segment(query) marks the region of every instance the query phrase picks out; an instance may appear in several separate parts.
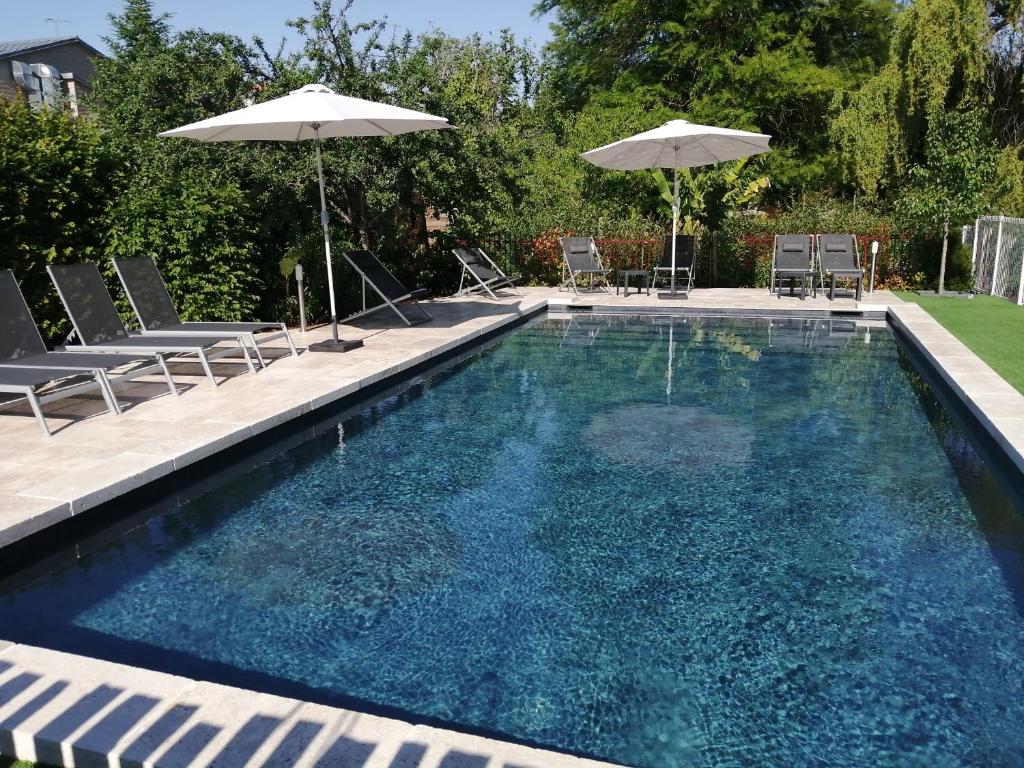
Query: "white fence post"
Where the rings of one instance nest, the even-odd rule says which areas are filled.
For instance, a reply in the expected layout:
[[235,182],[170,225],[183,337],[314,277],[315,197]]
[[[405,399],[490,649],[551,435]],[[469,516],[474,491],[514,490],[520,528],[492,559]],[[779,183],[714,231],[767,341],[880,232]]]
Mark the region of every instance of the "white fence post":
[[974,274],[976,266],[976,260],[979,236],[979,232],[981,224],[981,219],[979,216],[975,222],[973,235],[972,254],[971,252],[972,264],[972,274]]
[[996,295],[996,284],[998,276],[998,267],[1001,248],[1003,228],[1003,216],[999,216],[995,252],[992,270],[992,282],[990,290],[990,295]]

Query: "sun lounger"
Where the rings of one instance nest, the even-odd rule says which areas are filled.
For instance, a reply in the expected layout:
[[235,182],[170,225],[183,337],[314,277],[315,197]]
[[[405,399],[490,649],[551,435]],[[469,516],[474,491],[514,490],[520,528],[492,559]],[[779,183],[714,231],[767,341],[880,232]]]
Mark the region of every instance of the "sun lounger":
[[862,296],[863,274],[855,234],[825,234],[818,236],[818,246],[817,251],[820,277],[824,288],[825,275],[830,275],[829,300],[834,299],[837,280],[851,280],[855,282],[855,299],[860,302]]
[[[344,252],[345,258],[362,279],[362,294],[363,306],[362,310],[349,316],[346,320],[353,319],[376,311],[387,306],[409,326],[431,320],[431,316],[419,303],[418,299],[426,297],[429,293],[428,289],[420,288],[410,291],[380,262],[376,255],[367,250]],[[366,288],[367,284],[377,293],[383,303],[370,308],[366,308]],[[418,313],[411,318],[406,312],[411,309]]]
[[769,290],[773,293],[777,291],[781,299],[783,281],[790,280],[790,296],[794,295],[795,282],[798,278],[801,282],[801,300],[805,299],[809,282],[816,297],[816,286],[812,258],[812,235],[776,235],[774,239],[773,256]]
[[[110,395],[111,411],[120,412],[112,384],[123,381],[129,381],[155,373],[162,373],[172,394],[178,394],[163,358],[158,354],[137,354],[129,355],[89,352],[48,351],[11,270],[1,270],[0,275],[0,367],[48,370],[73,370],[83,374],[98,375],[97,381],[104,384]],[[116,373],[111,373],[112,369],[121,369]]]
[[[486,293],[493,299],[498,299],[493,291],[507,288],[518,294],[515,282],[521,279],[520,275],[507,276],[489,256],[480,248],[458,248],[451,251],[462,266],[462,272],[459,289],[455,295],[470,295],[476,293]],[[471,278],[467,283],[466,277]]]
[[610,291],[608,276],[612,270],[604,268],[600,256],[593,238],[587,237],[561,237],[560,242],[563,252],[562,280],[558,289],[571,288],[575,294],[579,293],[576,282],[577,278],[581,276],[587,277],[589,289],[594,290],[596,280],[604,283],[605,290]]
[[[693,235],[675,235],[675,266],[676,290],[682,290],[685,295],[693,288],[695,275],[695,243]],[[666,279],[671,281],[673,274],[673,257],[672,252],[673,238],[670,234],[664,238],[662,254],[658,262],[651,270],[650,286],[653,287],[658,278]],[[684,289],[679,287],[680,278],[685,283]]]
[[209,361],[240,351],[250,371],[255,373],[255,368],[245,344],[236,340],[230,346],[212,349],[226,339],[222,336],[152,336],[132,335],[124,326],[97,267],[93,264],[48,265],[47,270],[70,317],[79,343],[68,350],[79,352],[101,352],[134,355],[196,356],[208,378],[216,387],[217,381],[210,367]]
[[[250,345],[261,366],[266,367],[257,342],[267,343],[284,337],[293,356],[298,354],[285,323],[275,322],[182,322],[154,260],[150,256],[120,259],[113,259],[114,266],[142,328],[142,335],[183,336],[197,336],[224,335],[239,336]],[[263,335],[257,340],[255,334],[275,330],[271,335]]]

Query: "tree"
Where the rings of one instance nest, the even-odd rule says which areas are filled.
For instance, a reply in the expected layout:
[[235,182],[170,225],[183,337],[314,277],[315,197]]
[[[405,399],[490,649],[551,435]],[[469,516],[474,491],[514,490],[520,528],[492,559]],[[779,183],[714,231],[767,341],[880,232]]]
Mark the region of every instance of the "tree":
[[186,319],[218,318],[238,320],[253,313],[258,302],[258,275],[264,270],[254,269],[258,213],[254,210],[243,170],[245,148],[156,138],[159,131],[243,105],[243,100],[254,92],[254,81],[246,66],[251,51],[233,36],[192,31],[172,35],[166,16],[155,16],[150,0],[129,0],[122,15],[110,17],[115,32],[109,42],[113,55],[98,62],[92,97],[95,116],[106,138],[125,161],[126,183],[106,214],[109,256],[152,255],[161,266],[176,304]]
[[22,100],[0,101],[0,228],[0,268],[13,270],[36,320],[45,335],[55,340],[70,329],[44,268],[50,263],[83,262],[104,262],[107,234],[102,222],[124,183],[122,160],[93,123],[83,119],[76,119],[64,111],[45,109],[34,111]]
[[984,114],[979,108],[939,114],[933,117],[929,131],[924,163],[910,167],[903,195],[896,208],[909,220],[925,231],[941,231],[942,242],[937,292],[944,291],[950,224],[962,224],[974,219],[980,211],[983,190],[990,180],[994,166],[995,155],[991,143],[987,140],[984,123]]
[[937,118],[950,111],[987,108],[989,101],[985,86],[989,47],[992,37],[985,0],[915,0],[897,18],[887,62],[880,72],[857,90],[838,94],[833,104],[834,119],[830,131],[841,158],[847,178],[869,198],[891,201],[899,197],[910,167],[924,165],[929,145],[929,131]]
[[890,26],[896,3],[891,0],[842,0],[826,3],[810,0],[782,3],[759,0],[714,0],[710,2],[625,0],[609,3],[592,0],[541,0],[538,12],[557,11],[553,40],[548,49],[551,66],[549,88],[561,94],[564,105],[579,109],[598,93],[651,85],[662,89],[665,106],[688,114],[696,121],[741,128],[756,128],[774,135],[776,151],[766,161],[766,170],[779,186],[777,193],[827,183],[832,174],[827,136],[827,107],[837,90],[851,90],[882,66],[887,49]]

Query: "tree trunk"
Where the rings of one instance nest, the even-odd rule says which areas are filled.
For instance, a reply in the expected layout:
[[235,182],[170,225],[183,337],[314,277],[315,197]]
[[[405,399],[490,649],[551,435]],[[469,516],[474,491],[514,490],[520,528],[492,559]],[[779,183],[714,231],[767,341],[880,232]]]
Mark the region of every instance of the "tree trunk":
[[944,291],[944,279],[946,266],[948,246],[949,220],[948,219],[943,222],[943,237],[937,293],[941,295]]

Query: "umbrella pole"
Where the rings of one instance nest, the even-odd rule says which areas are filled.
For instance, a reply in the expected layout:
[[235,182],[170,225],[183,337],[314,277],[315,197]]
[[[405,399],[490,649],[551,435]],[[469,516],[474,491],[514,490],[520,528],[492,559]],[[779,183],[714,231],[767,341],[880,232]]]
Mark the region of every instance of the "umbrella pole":
[[336,310],[329,228],[329,215],[326,204],[325,188],[320,141],[318,130],[318,126],[314,126],[319,191],[321,206],[320,217],[323,231],[328,283],[329,298],[333,341],[338,342],[337,318]]
[[676,238],[678,226],[679,202],[679,191],[678,168],[674,168],[673,213],[672,242],[672,253],[671,262],[672,266],[671,277],[671,294],[675,296],[676,290]]
[[343,352],[363,345],[361,341],[349,341],[339,340],[333,274],[329,226],[329,213],[326,206],[325,185],[322,162],[321,141],[319,134],[319,124],[313,124],[315,140],[317,167],[321,207],[320,216],[323,230],[331,320],[332,341],[314,344],[309,348],[318,351],[338,351]]

